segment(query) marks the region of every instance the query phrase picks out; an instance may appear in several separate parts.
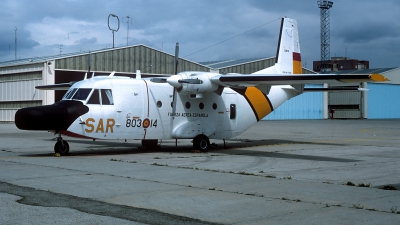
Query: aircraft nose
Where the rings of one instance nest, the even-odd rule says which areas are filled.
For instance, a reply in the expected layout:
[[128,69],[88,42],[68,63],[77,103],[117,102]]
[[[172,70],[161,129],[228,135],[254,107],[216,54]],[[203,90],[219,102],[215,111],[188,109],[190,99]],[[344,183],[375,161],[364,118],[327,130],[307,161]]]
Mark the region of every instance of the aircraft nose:
[[42,106],[23,108],[17,111],[15,115],[15,123],[18,128],[24,130],[65,130],[80,116],[88,112],[89,108],[79,101],[67,100],[55,103],[52,105]]

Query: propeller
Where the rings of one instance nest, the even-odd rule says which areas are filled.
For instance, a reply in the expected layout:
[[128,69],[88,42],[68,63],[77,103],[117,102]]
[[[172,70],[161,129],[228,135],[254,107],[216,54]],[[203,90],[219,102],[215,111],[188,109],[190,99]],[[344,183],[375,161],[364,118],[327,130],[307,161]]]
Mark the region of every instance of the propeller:
[[[179,44],[177,41],[175,49],[174,67],[175,69],[174,73],[175,75],[170,77],[166,80],[169,84],[168,79],[169,79],[173,77],[176,77],[176,75],[178,72],[178,68],[179,50]],[[174,120],[175,116],[174,116],[176,112],[176,99],[177,87],[173,85],[171,85],[175,88],[173,88],[173,92],[172,111],[172,120]]]

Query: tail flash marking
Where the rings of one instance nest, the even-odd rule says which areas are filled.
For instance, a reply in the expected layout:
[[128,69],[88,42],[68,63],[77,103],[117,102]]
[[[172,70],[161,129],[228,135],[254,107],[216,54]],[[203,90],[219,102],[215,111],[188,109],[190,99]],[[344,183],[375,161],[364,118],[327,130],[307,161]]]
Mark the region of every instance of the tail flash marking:
[[260,120],[273,111],[273,108],[271,103],[267,96],[265,94],[255,87],[248,87],[245,89],[233,89],[233,90],[242,95],[243,95],[251,107],[254,113],[257,120],[258,121]]
[[302,74],[302,70],[301,57],[300,53],[294,52],[293,53],[293,74]]

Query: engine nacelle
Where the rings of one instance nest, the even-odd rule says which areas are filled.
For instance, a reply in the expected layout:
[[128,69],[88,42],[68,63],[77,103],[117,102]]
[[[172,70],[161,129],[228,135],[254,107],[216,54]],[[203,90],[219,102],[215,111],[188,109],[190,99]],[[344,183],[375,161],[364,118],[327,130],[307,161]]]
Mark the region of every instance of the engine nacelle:
[[218,74],[213,73],[201,72],[202,73],[196,72],[184,72],[174,75],[168,78],[167,81],[171,86],[175,87],[180,94],[184,94],[189,95],[199,94],[216,91],[218,89],[219,85],[212,82],[210,78]]

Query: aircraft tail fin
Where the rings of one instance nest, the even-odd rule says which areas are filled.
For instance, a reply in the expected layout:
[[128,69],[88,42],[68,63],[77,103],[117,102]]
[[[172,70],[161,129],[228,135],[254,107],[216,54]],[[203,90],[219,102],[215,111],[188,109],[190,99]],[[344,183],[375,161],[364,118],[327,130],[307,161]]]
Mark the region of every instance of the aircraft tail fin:
[[296,20],[288,18],[282,18],[279,38],[276,56],[275,65],[271,67],[255,72],[254,74],[278,74],[287,75],[298,74],[302,74],[302,68],[301,59],[299,38],[297,22]]

